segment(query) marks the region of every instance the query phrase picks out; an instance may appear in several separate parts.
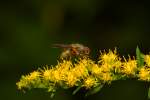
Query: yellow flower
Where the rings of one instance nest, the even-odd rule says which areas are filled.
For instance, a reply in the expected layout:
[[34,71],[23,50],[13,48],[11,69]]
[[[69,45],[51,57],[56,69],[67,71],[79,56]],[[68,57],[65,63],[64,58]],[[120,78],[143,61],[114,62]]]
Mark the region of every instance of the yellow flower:
[[58,62],[58,63],[55,67],[59,70],[70,70],[68,69],[72,67],[72,63],[70,59],[69,61],[67,60],[63,60],[62,62]]
[[97,76],[101,74],[102,70],[102,68],[101,68],[96,64],[94,64],[91,69],[91,72],[92,74]]
[[43,72],[43,78],[46,80],[55,80],[51,78],[54,76],[53,75],[53,69],[45,69]]
[[145,63],[146,61],[147,66],[150,66],[150,55],[145,55],[144,57]]
[[77,81],[79,80],[74,74],[74,72],[73,74],[70,70],[70,72],[67,72],[66,77],[63,79],[67,82],[65,83],[70,86],[70,87],[75,86]]
[[61,74],[61,70],[59,70],[54,68],[52,69],[48,69],[43,71],[43,78],[46,80],[48,80],[55,83],[55,82],[59,82],[63,80],[63,76],[65,75]]
[[105,82],[111,82],[113,80],[113,76],[112,78],[111,73],[107,73],[109,72],[101,74],[101,78],[100,76],[101,80],[103,80]]
[[107,52],[101,53],[100,57],[100,61],[98,62],[107,63],[112,63],[118,59],[118,55],[115,53],[117,53],[116,49],[113,51],[109,50],[109,51],[110,52],[106,53]]
[[29,87],[30,84],[34,84],[36,82],[36,78],[37,80],[41,75],[41,73],[37,71],[35,71],[29,74],[30,75],[22,76],[22,77],[19,82],[16,83],[16,84],[18,87],[18,89],[21,89],[25,87]]
[[72,67],[72,62],[70,61],[63,60],[62,62],[58,62],[58,64],[52,68],[48,68],[48,65],[43,71],[43,77],[46,81],[47,80],[54,82],[59,82],[64,80],[64,78],[69,71]]
[[27,74],[26,79],[30,81],[31,80],[33,80],[40,76],[41,73],[37,71],[33,71],[35,72],[30,73],[30,75],[28,75]]
[[94,86],[97,82],[95,78],[93,77],[87,77],[84,81],[84,86],[88,89]]
[[139,80],[150,81],[150,68],[145,69],[147,68],[141,68],[139,74]]
[[92,66],[91,65],[93,62],[91,60],[83,59],[84,60],[80,60],[77,64],[76,63],[73,69],[72,70],[76,76],[76,77],[81,78],[86,77],[88,74],[88,68]]
[[129,60],[124,62],[122,66],[122,73],[126,74],[127,75],[135,75],[135,73],[137,69],[137,64],[136,60],[131,60],[131,58],[129,58]]
[[86,67],[84,66],[76,65],[75,68],[72,69],[72,74],[73,72],[75,76],[79,78],[83,78],[87,76],[88,75],[88,71]]
[[109,50],[109,52],[107,53],[103,52],[105,53],[101,53],[99,62],[101,65],[100,66],[102,67],[103,71],[108,72],[112,70],[115,70],[115,72],[120,71],[120,68],[122,64],[121,59],[117,54],[116,48],[114,51]]
[[112,68],[112,66],[110,64],[106,63],[101,65],[101,70],[104,72],[110,72]]

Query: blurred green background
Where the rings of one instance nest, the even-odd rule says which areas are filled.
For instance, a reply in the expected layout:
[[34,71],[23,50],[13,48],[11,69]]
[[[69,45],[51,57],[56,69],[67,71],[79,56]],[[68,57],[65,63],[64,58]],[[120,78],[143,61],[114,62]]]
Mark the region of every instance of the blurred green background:
[[[97,59],[100,50],[118,48],[118,53],[122,56],[131,55],[135,55],[135,49],[138,45],[144,53],[149,53],[150,49],[149,40],[150,34],[150,21],[148,0],[2,0],[0,3],[0,74],[1,78],[0,85],[0,100],[50,100],[50,96],[47,92],[43,90],[35,89],[28,91],[25,94],[17,90],[16,83],[20,79],[21,75],[26,74],[46,64],[53,65],[57,63],[57,58],[61,51],[58,49],[51,48],[52,43],[81,43],[86,45],[90,47],[92,51],[91,53],[92,59]],[[104,87],[100,92],[94,95],[84,98],[84,90],[82,90],[76,95],[72,96],[71,93],[72,89],[68,90],[59,90],[53,100],[75,100],[79,99],[96,100],[146,100],[147,96],[147,84],[143,82],[139,82],[132,80],[122,81],[113,82],[112,85]]]

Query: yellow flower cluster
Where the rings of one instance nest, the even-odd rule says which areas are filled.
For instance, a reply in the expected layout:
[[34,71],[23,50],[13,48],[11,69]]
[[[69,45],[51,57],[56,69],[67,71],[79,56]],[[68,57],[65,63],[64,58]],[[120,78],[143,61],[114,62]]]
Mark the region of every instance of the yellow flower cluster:
[[131,60],[131,59],[130,57],[128,61],[124,60],[126,61],[122,63],[122,73],[126,74],[127,76],[132,75],[130,76],[135,76],[136,75],[137,65],[136,60]]
[[25,76],[23,75],[21,79],[18,83],[16,83],[18,87],[19,90],[21,90],[21,89],[26,87],[30,87],[31,83],[32,84],[34,85],[37,81],[34,80],[38,80],[40,76],[40,72],[36,71],[35,71],[31,73],[30,74]]
[[148,81],[150,81],[150,68],[141,68],[139,74],[139,80]]
[[103,71],[110,72],[112,70],[118,71],[117,70],[119,71],[118,68],[119,70],[122,64],[121,59],[117,54],[116,48],[114,51],[109,50],[109,51],[107,54],[106,52],[102,53],[101,54],[99,62],[100,63],[102,68],[103,68]]
[[131,59],[131,57],[128,58],[130,59],[122,59],[117,55],[117,51],[115,50],[113,51],[109,50],[109,52],[101,52],[98,62],[96,62],[88,58],[86,58],[80,59],[75,62],[74,62],[70,60],[63,60],[59,62],[58,63],[56,66],[47,66],[45,67],[41,70],[35,71],[31,73],[28,75],[23,75],[19,82],[17,83],[18,89],[27,88],[41,88],[41,87],[50,89],[51,86],[56,87],[58,86],[63,88],[65,87],[69,87],[78,86],[85,87],[87,90],[98,85],[96,84],[101,84],[110,83],[114,80],[118,80],[122,78],[123,77],[127,77],[129,78],[130,76],[140,79],[138,80],[150,81],[150,55],[145,55],[144,60],[146,64],[141,68],[137,68],[137,62],[135,59]]
[[97,81],[94,77],[87,77],[84,81],[84,83],[83,83],[85,87],[85,88],[89,89],[90,88],[94,85],[96,85]]

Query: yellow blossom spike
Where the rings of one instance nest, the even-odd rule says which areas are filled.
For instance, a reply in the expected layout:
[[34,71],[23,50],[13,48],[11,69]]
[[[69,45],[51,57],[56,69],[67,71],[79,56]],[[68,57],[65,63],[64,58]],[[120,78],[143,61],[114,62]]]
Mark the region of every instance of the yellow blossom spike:
[[124,56],[120,58],[118,54],[116,49],[114,50],[109,50],[108,52],[104,51],[105,52],[99,52],[101,53],[99,58],[97,62],[93,60],[88,58],[84,58],[76,60],[76,61],[61,59],[61,61],[58,61],[57,65],[53,66],[47,66],[40,70],[34,71],[26,75],[22,75],[20,81],[16,83],[17,86],[19,90],[21,90],[25,88],[29,89],[34,88],[45,88],[54,95],[53,94],[56,90],[58,87],[64,88],[68,87],[66,88],[74,87],[78,86],[78,87],[73,94],[75,93],[82,87],[93,91],[88,94],[90,94],[95,93],[100,90],[102,86],[116,80],[128,78],[135,78],[142,81],[146,81],[150,82],[150,55],[143,55],[144,57],[144,63],[143,67],[138,67],[137,60],[137,58],[132,57],[131,59],[130,55],[128,59],[127,60]]

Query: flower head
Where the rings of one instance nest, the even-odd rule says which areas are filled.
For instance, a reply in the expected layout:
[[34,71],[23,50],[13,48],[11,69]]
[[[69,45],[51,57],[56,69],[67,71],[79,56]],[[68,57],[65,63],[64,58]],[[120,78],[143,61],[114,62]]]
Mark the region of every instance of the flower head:
[[137,64],[136,60],[132,60],[130,57],[128,61],[125,59],[125,62],[122,63],[122,71],[121,72],[128,76],[128,75],[132,75],[135,76],[137,68]]
[[139,80],[148,81],[150,81],[150,68],[141,68],[139,72]]
[[95,78],[93,77],[87,77],[84,81],[84,87],[86,87],[88,89],[94,86],[94,84],[95,86],[97,82]]
[[17,88],[21,90],[23,88],[30,88],[30,86],[38,83],[41,75],[41,73],[37,71],[35,71],[31,73],[30,74],[25,76],[23,75],[19,82],[18,82],[15,84],[19,87]]
[[77,81],[79,81],[79,80],[76,76],[72,71],[68,71],[64,79],[65,83],[70,87],[75,86]]
[[110,52],[106,53],[107,52],[101,53],[99,62],[101,65],[102,68],[103,66],[103,70],[107,72],[108,72],[113,70],[118,71],[119,68],[120,70],[121,64],[122,64],[121,59],[117,54],[116,48],[114,51],[109,50],[109,51]]
[[107,63],[112,63],[118,59],[118,55],[115,53],[117,53],[116,49],[113,51],[109,50],[109,51],[110,52],[106,53],[107,52],[101,53],[100,57],[100,61],[98,62]]
[[110,83],[113,79],[112,75],[110,74],[112,73],[107,73],[109,72],[101,74],[100,78],[105,84],[105,82]]
[[98,64],[94,64],[91,69],[91,73],[94,75],[99,76],[102,72],[102,68],[99,67]]

